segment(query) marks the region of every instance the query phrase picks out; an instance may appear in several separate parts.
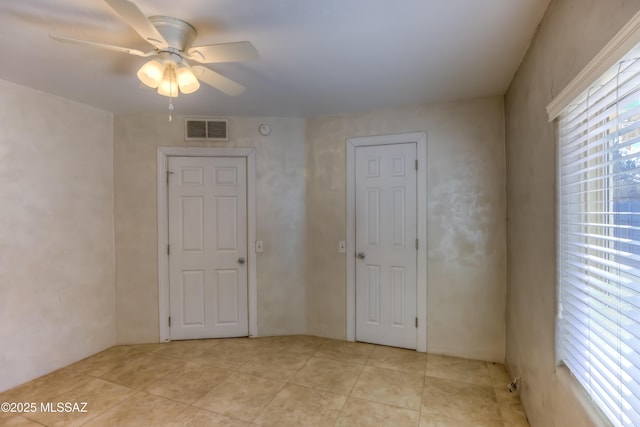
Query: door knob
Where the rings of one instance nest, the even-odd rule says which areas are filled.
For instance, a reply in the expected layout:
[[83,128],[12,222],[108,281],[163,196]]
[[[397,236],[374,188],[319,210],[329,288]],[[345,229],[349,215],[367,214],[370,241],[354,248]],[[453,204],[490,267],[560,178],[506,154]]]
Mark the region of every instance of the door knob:
[[240,257],[238,260],[238,263],[241,264],[245,264],[246,261],[244,257]]
[[365,259],[365,255],[364,252],[359,252],[357,255],[359,259]]

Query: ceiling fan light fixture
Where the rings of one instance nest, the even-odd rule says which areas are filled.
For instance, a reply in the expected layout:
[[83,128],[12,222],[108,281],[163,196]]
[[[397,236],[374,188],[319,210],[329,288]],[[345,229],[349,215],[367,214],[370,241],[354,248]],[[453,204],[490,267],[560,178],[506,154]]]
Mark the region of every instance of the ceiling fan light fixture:
[[138,70],[137,75],[140,81],[146,85],[152,88],[157,88],[160,84],[163,78],[164,74],[165,66],[159,62],[155,60],[151,60],[146,63]]
[[157,16],[147,17],[132,0],[104,0],[119,17],[154,48],[150,51],[144,52],[140,50],[91,41],[50,35],[52,39],[63,42],[85,45],[147,58],[154,57],[137,70],[137,76],[142,83],[149,87],[157,89],[158,94],[169,97],[169,120],[173,109],[172,98],[178,97],[179,93],[188,94],[198,91],[201,81],[231,96],[238,95],[244,91],[245,87],[222,75],[206,67],[199,65],[192,67],[184,61],[188,59],[203,64],[226,62],[235,62],[258,59],[258,53],[253,45],[246,41],[193,46],[197,33],[196,29],[190,24],[179,19],[167,16]]
[[184,94],[189,94],[194,92],[198,90],[200,86],[198,80],[193,73],[188,65],[183,62],[178,65],[175,71],[176,76],[177,84],[180,90]]
[[170,65],[166,66],[162,80],[159,85],[157,90],[158,94],[169,97],[178,97],[179,92],[177,83],[176,74],[174,67]]

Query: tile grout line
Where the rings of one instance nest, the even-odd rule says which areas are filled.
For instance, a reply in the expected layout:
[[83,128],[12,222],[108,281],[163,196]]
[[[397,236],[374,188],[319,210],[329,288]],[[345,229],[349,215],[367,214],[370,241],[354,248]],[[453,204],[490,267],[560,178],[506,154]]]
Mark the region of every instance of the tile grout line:
[[[250,361],[255,355],[247,361],[238,365],[234,368],[215,366],[210,365],[193,361],[189,359],[184,359],[184,358],[175,356],[176,360],[180,360],[187,363],[191,362],[206,367],[226,370],[231,373],[219,382],[213,386],[207,391],[190,403],[186,403],[169,398],[144,391],[145,393],[167,399],[187,406],[179,413],[181,414],[185,412],[190,408],[204,411],[225,417],[234,420],[240,421],[246,423],[247,421],[243,420],[224,414],[194,405],[198,400],[211,391],[235,373],[246,375],[251,375],[238,371],[242,366]],[[251,420],[250,424],[254,424]],[[212,348],[216,347],[215,344]]]
[[[266,404],[262,406],[258,412],[252,418],[250,422],[249,420],[250,425],[255,425],[255,421],[258,417],[283,389],[285,385],[283,385]],[[253,355],[247,362],[241,364],[235,368],[233,372],[242,375],[249,375],[257,377],[257,376],[250,374],[246,374],[239,371],[240,368],[246,363],[247,363],[257,355]],[[271,348],[273,343],[268,342],[267,341],[266,348]],[[257,378],[262,378],[261,376]]]
[[[426,365],[428,362],[428,357],[425,357],[425,366],[424,371],[421,375],[421,380],[422,384],[421,388],[419,410],[414,410],[401,406],[369,399],[365,397],[359,397],[351,396],[356,383],[360,379],[360,375],[364,372],[364,367],[368,366],[374,368],[403,373],[414,374],[417,372],[413,371],[406,371],[386,367],[382,367],[374,365],[370,365],[369,362],[376,348],[383,348],[388,346],[381,346],[376,344],[372,344],[373,347],[366,360],[362,370],[357,379],[350,393],[350,397],[360,400],[399,409],[418,413],[418,424],[419,424],[421,415],[422,405],[422,397],[424,393],[424,389],[426,380]],[[426,352],[425,355],[429,356]]]
[[[52,397],[51,397],[50,401],[56,401],[60,397],[67,393],[72,392],[79,388],[84,386],[90,382],[96,379],[101,379],[85,373],[78,372],[72,369],[68,369],[75,374],[77,374],[83,377],[87,377],[88,381],[85,383],[71,388]],[[24,413],[19,414],[24,418],[29,419],[27,420],[46,426],[48,426],[30,417]],[[61,371],[69,368],[69,366],[64,367],[53,372]],[[95,415],[97,416],[101,415],[104,411],[100,412],[102,413]],[[93,417],[89,419],[96,418]],[[49,375],[51,374],[46,374]],[[84,424],[87,422],[83,423]]]
[[[284,382],[282,387],[273,396],[257,413],[250,423],[250,425],[255,425],[255,421],[275,399],[285,388],[289,384],[291,379],[297,374],[302,367],[296,371],[296,372],[290,379]],[[256,375],[248,374],[243,373],[237,370],[235,371],[239,373],[246,375],[251,375],[259,378],[263,378]],[[308,361],[313,356],[310,356],[305,362],[304,367]],[[292,352],[285,350],[287,352],[292,353]],[[272,381],[276,380],[268,379]]]
[[361,376],[364,371],[364,370],[367,365],[369,359],[375,348],[375,344],[374,344],[369,352],[369,353],[364,361],[356,379],[353,384],[347,395],[347,399],[346,399],[344,404],[339,413],[336,423],[343,411],[345,406],[346,406],[347,402],[350,398],[357,398],[354,396],[352,396],[354,390],[356,385],[360,379]]
[[[139,389],[137,389],[110,381],[103,378],[97,378],[102,380],[135,391],[130,396],[120,402],[118,402],[103,411],[95,417],[91,418],[91,420],[87,420],[83,425],[98,417],[110,409],[132,399],[137,394],[142,393],[154,397],[168,400],[185,406],[185,407],[176,417],[187,411],[189,407],[201,410],[206,410],[206,409],[193,406],[196,400],[190,404],[167,397],[159,395],[146,391],[146,388],[161,380],[170,374],[178,371],[181,367],[176,367],[176,368],[166,373],[151,383]],[[155,353],[161,348],[158,348],[145,353],[169,357],[177,361],[181,361],[185,363],[194,363],[206,367],[212,367],[209,365],[203,364],[186,359],[182,357],[160,353]],[[204,393],[203,395],[212,390],[216,387],[214,385],[210,390]],[[105,375],[117,368],[115,368],[104,374]],[[222,416],[226,416],[227,415],[215,413]],[[225,368],[214,367],[219,369],[223,369]],[[207,411],[214,413],[213,411]]]

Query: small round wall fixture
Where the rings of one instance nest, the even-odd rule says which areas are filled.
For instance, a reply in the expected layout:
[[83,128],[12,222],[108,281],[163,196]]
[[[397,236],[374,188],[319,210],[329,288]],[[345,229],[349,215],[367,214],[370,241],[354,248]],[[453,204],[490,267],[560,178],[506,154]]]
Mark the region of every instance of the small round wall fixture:
[[261,124],[258,129],[259,133],[263,136],[268,136],[271,132],[271,127],[266,124]]

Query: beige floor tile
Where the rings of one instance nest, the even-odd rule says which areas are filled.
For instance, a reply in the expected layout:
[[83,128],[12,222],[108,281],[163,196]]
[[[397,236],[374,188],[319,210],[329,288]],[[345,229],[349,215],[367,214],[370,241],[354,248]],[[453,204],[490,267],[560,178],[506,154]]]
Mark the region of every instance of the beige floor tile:
[[501,406],[508,406],[513,407],[519,410],[523,411],[520,399],[517,393],[510,393],[505,386],[499,388],[494,388],[494,390],[498,404]]
[[376,427],[383,426],[406,427],[414,427],[418,425],[420,413],[418,412],[364,400],[353,398],[349,398],[343,408],[335,425],[337,427]]
[[353,363],[366,363],[374,347],[372,344],[349,342],[333,340],[326,340],[314,354],[315,357],[319,357],[337,360],[344,360]]
[[207,410],[231,417],[251,422],[258,414],[276,395],[285,385],[284,383],[250,375],[239,373],[234,373],[207,393],[192,405]]
[[184,366],[187,362],[155,353],[142,353],[131,357],[128,360],[106,374],[102,378],[109,381],[132,388],[141,389],[149,385],[164,376]]
[[219,341],[212,348],[198,350],[184,358],[191,361],[221,368],[235,370],[245,363],[255,355],[259,353],[259,349],[251,349],[246,345],[242,343],[230,341]]
[[262,426],[272,426],[276,427],[297,426],[313,427],[318,426],[333,426],[347,397],[294,385],[287,385],[256,418],[255,424]]
[[158,426],[162,425],[182,412],[187,408],[187,405],[157,396],[152,395],[142,392],[138,392],[132,397],[116,405],[90,421],[83,425],[88,427],[107,426],[121,427]]
[[158,349],[164,344],[162,343],[149,343],[145,344],[137,344],[123,345],[122,347],[126,348],[130,350],[135,353],[146,353],[153,352]]
[[154,353],[161,354],[177,358],[189,359],[192,355],[209,350],[219,342],[215,340],[185,340],[183,341],[173,341],[161,344],[158,348],[154,350]]
[[309,387],[338,394],[347,395],[351,392],[355,383],[363,368],[363,365],[350,363],[343,361],[312,357],[306,364],[294,377],[290,382],[295,384]]
[[0,425],[4,427],[40,427],[43,425],[30,420],[19,414],[9,413],[0,413]]
[[427,360],[427,368],[426,373],[428,376],[454,380],[481,385],[492,386],[490,374],[487,362],[465,359],[454,357],[429,354]]
[[529,426],[528,421],[518,395],[510,393],[505,388],[495,388],[494,391],[496,395],[503,421],[505,422],[505,425],[516,427],[524,427]]
[[247,349],[251,351],[260,351],[264,350],[270,346],[270,338],[253,338],[243,337],[241,338],[229,338],[224,340],[227,342],[231,342],[237,344],[243,345]]
[[499,421],[477,421],[467,420],[463,421],[447,417],[426,413],[422,413],[420,421],[419,427],[512,427],[507,424],[505,425]]
[[194,407],[190,407],[163,426],[164,427],[245,427],[250,425],[250,423],[232,418]]
[[424,375],[417,373],[411,373],[369,366],[365,366],[350,395],[354,397],[399,407],[416,411],[420,409],[421,396],[424,382]]
[[303,367],[310,356],[305,354],[280,351],[273,351],[269,350],[256,355],[249,360],[237,370],[240,372],[278,381],[287,382]]
[[188,404],[193,403],[218,384],[231,375],[231,371],[220,368],[203,365],[191,362],[187,362],[184,366],[170,373],[151,384],[144,389],[146,392]]
[[[55,405],[59,402],[65,403],[78,404],[78,408],[87,410],[84,412],[60,412],[56,413],[50,412],[37,412],[33,414],[28,414],[27,417],[44,425],[52,427],[70,427],[79,426],[96,417],[108,409],[123,401],[134,394],[135,390],[96,378],[89,382],[60,395],[56,397],[52,404]],[[86,403],[86,407],[83,407],[83,403]]]
[[271,349],[275,351],[283,351],[313,355],[324,343],[327,339],[311,336],[292,335],[290,336],[286,336],[274,337],[267,340]]
[[426,376],[422,403],[422,413],[447,417],[463,421],[488,423],[501,422],[502,420],[495,393],[492,387]]
[[424,374],[425,370],[427,357],[426,353],[421,353],[411,350],[390,347],[376,346],[371,353],[366,365],[389,369],[397,370],[405,372],[414,372]]
[[37,403],[53,401],[55,397],[75,388],[92,381],[93,377],[77,372],[67,367],[31,381],[23,385],[3,393],[2,396],[3,401],[12,402],[33,402]]
[[128,359],[138,353],[134,349],[124,346],[115,346],[89,357],[69,366],[69,369],[96,377],[100,377],[119,366],[127,362]]
[[511,380],[505,366],[499,363],[488,362],[487,365],[489,370],[492,386],[495,388],[501,388],[506,389]]
[[261,425],[294,425],[387,426],[419,425],[423,427],[529,427],[518,396],[509,394],[505,388],[510,379],[503,364],[434,355],[426,355],[409,350],[305,336],[177,341],[168,343],[116,346],[62,369],[0,394],[0,401],[69,402],[87,402],[88,414],[76,413],[0,414],[0,426],[74,426],[78,425],[141,426],[245,426],[252,422]]
[[501,413],[503,417],[504,427],[529,427],[530,425],[526,416],[523,414],[516,412],[512,412],[508,410],[505,411],[502,407],[501,409]]

